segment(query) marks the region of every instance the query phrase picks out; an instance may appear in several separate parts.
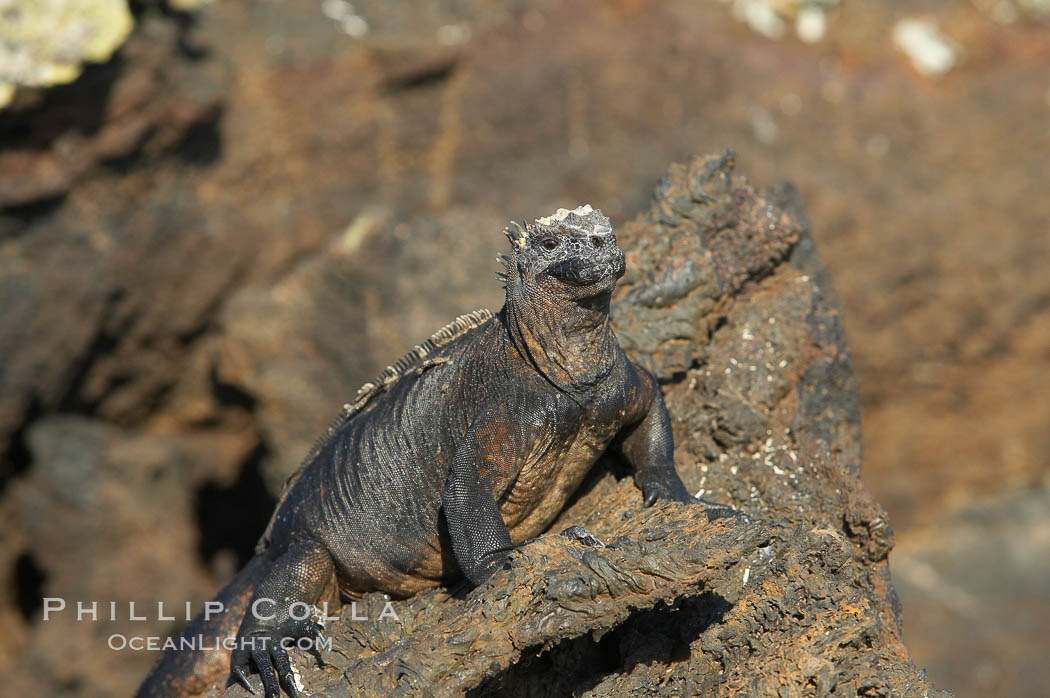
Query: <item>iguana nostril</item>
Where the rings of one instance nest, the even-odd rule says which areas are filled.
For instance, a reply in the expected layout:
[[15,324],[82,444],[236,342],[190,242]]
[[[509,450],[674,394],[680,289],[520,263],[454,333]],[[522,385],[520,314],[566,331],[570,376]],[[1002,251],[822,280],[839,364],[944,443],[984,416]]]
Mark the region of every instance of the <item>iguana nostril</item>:
[[604,242],[604,238],[600,236],[592,236],[591,239],[592,246],[597,249],[603,246]]

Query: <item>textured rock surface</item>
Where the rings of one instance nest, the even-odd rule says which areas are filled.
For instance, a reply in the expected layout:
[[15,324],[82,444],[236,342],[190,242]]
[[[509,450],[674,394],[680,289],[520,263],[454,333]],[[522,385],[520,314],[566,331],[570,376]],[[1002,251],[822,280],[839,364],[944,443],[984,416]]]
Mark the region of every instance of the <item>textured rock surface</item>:
[[[117,55],[104,64],[90,66],[77,82],[28,96],[0,112],[0,136],[5,140],[0,155],[0,207],[15,209],[36,205],[48,211],[77,181],[100,166],[125,167],[136,161],[149,161],[164,155],[179,154],[191,163],[206,162],[213,157],[214,136],[209,138],[221,106],[220,85],[228,78],[222,66],[195,51],[187,38],[186,27],[148,15]],[[19,220],[0,220],[0,234],[6,236],[19,233]],[[32,214],[35,208],[21,211]]]

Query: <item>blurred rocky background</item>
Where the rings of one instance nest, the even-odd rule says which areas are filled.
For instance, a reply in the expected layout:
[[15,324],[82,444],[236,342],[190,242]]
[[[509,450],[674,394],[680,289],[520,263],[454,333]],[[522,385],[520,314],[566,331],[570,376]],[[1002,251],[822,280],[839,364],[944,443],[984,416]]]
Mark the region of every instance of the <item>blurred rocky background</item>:
[[[358,384],[459,312],[501,303],[495,273],[504,222],[590,201],[621,224],[642,209],[668,163],[730,145],[753,182],[793,181],[807,207],[814,237],[843,301],[864,410],[864,478],[889,513],[898,541],[890,561],[905,610],[904,641],[935,683],[962,696],[1039,696],[1050,683],[1050,341],[1050,9],[1039,0],[885,2],[761,0],[392,2],[384,0],[0,0],[0,501],[0,682],[15,694],[128,695],[157,656],[105,650],[106,637],[136,623],[41,623],[41,596],[177,604],[206,599],[246,559],[271,510],[275,488]],[[182,621],[160,622],[147,610],[156,633],[173,632]]]

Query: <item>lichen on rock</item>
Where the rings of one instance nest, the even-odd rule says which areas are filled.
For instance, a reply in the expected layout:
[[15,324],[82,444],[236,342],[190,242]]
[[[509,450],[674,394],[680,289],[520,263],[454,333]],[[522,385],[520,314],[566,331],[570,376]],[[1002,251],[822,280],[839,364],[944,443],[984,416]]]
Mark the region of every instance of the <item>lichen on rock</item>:
[[125,42],[135,24],[126,0],[0,0],[0,108],[6,106],[13,97],[16,87],[44,87],[71,82],[78,77],[85,62],[104,62]]

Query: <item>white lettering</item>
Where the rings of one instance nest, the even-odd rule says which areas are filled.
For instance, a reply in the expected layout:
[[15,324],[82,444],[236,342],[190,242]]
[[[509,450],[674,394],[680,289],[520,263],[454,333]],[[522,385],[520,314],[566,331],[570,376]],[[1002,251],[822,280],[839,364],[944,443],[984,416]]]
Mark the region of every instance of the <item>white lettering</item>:
[[[289,615],[294,620],[300,621],[305,620],[313,614],[310,605],[300,601],[298,602],[294,602],[289,608]],[[302,609],[301,613],[297,615],[296,610],[298,606]]]
[[324,601],[321,608],[322,610],[322,623],[327,623],[333,621],[338,620],[338,617],[334,616],[330,616],[328,613],[328,602]]
[[90,609],[86,606],[84,602],[78,600],[77,605],[77,621],[81,621],[85,616],[90,614],[92,622],[97,620],[97,610],[98,602],[93,600],[90,604]]
[[379,617],[380,621],[381,620],[387,617],[391,617],[395,620],[400,621],[400,620],[390,601],[387,601],[384,606],[384,608]]
[[61,598],[48,597],[43,599],[44,603],[43,616],[43,621],[48,621],[51,612],[53,611],[57,612],[65,609],[66,605],[66,601]]
[[251,608],[252,616],[258,620],[270,620],[274,618],[276,614],[274,613],[264,616],[259,613],[259,607],[263,602],[270,604],[272,609],[276,604],[272,599],[264,598],[260,598],[253,602]]
[[224,608],[224,603],[217,601],[206,601],[204,607],[204,620],[210,620],[212,616],[223,612]]

